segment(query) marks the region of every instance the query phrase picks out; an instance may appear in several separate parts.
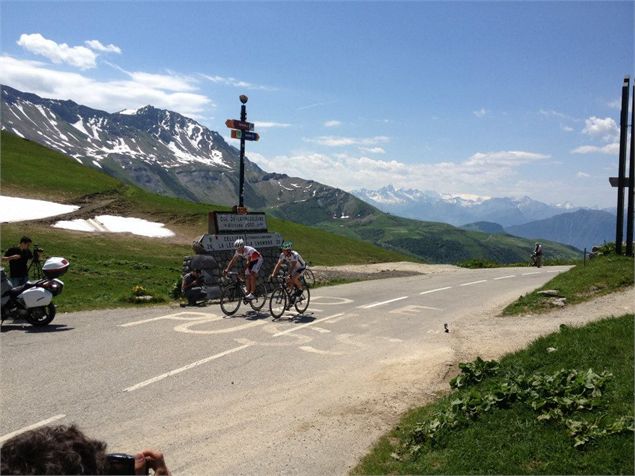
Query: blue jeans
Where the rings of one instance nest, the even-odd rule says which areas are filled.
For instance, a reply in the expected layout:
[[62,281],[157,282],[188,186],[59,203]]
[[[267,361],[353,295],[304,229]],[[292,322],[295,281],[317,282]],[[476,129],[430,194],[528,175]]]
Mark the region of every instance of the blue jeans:
[[10,277],[9,279],[10,283],[11,281],[12,287],[16,287],[21,286],[27,283],[28,279],[28,276],[24,276],[22,277]]

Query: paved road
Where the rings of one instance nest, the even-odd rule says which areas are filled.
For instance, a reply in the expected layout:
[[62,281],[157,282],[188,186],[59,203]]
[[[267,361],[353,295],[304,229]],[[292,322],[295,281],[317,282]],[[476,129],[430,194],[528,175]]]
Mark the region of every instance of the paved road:
[[415,360],[422,350],[433,352],[443,346],[445,322],[452,332],[453,321],[477,308],[496,307],[540,286],[568,267],[553,267],[540,269],[516,268],[469,270],[356,283],[313,290],[311,305],[305,316],[290,314],[275,322],[268,314],[248,315],[244,306],[234,318],[223,318],[218,306],[191,308],[158,307],[60,314],[44,331],[16,324],[5,325],[1,337],[1,399],[0,439],[42,422],[78,424],[88,435],[108,441],[110,451],[134,452],[146,446],[162,449],[174,474],[344,474],[372,442],[387,429],[385,415],[364,415],[365,408],[394,408],[396,395],[382,391],[405,367],[423,364]]

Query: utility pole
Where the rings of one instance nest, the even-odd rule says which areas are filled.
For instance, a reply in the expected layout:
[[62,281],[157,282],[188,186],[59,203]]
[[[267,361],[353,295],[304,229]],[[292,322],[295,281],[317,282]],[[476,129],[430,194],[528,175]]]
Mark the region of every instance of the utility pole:
[[630,144],[629,167],[629,174],[627,195],[628,199],[627,216],[626,249],[626,255],[633,256],[633,231],[635,215],[634,209],[635,191],[634,193],[635,177],[635,126],[635,79],[634,79],[632,103],[631,108],[631,137]]
[[626,158],[628,119],[628,105],[630,82],[630,77],[625,75],[622,91],[621,113],[620,120],[620,135],[619,158],[619,166],[617,186],[618,190],[617,203],[616,242],[616,254],[622,254],[623,227],[624,217],[624,188],[626,184],[625,169]]

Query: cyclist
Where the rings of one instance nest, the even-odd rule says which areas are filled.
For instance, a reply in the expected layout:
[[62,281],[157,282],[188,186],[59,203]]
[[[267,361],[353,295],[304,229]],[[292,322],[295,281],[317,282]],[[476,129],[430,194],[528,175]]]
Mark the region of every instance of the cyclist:
[[289,280],[295,288],[295,293],[294,297],[301,296],[303,289],[301,278],[306,268],[306,265],[300,254],[292,249],[294,244],[290,241],[285,241],[281,247],[281,254],[272,272],[271,277],[273,278],[277,273],[282,264],[286,263],[289,276]]
[[263,262],[263,258],[260,252],[251,246],[246,246],[243,239],[237,239],[234,243],[235,254],[234,255],[224,270],[224,274],[227,274],[237,259],[241,257],[246,261],[245,272],[247,294],[245,297],[246,300],[252,300],[256,297],[253,294],[256,287],[256,281],[258,273]]

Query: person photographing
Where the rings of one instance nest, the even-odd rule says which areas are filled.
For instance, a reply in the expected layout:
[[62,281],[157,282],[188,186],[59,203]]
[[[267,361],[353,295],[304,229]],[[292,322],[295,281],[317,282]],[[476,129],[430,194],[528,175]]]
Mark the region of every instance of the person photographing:
[[10,270],[9,279],[13,287],[17,287],[27,283],[28,279],[28,262],[34,258],[34,256],[30,248],[32,241],[28,236],[23,236],[18,246],[9,248],[2,257],[2,261],[8,262]]

